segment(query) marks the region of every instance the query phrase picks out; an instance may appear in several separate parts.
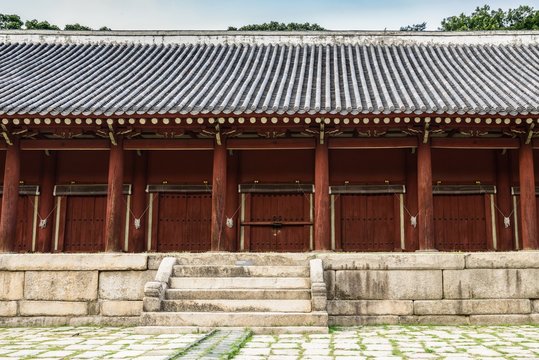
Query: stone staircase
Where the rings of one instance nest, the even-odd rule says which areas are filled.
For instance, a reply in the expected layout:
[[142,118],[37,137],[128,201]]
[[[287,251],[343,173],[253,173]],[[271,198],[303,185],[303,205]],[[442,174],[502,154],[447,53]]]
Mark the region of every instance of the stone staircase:
[[221,259],[220,264],[205,265],[194,256],[192,261],[170,257],[162,259],[155,281],[146,284],[142,322],[145,326],[194,327],[201,329],[217,328],[249,328],[256,332],[327,332],[328,315],[326,311],[326,289],[323,280],[322,260],[284,261],[280,256],[275,262],[270,255],[257,262],[258,257],[245,260],[238,260],[237,256],[229,255]]

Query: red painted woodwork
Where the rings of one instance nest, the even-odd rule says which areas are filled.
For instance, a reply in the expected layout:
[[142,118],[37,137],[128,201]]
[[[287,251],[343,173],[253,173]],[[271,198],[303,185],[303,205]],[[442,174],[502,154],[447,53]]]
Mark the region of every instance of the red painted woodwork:
[[[141,152],[140,156],[135,154],[133,161],[133,180],[131,206],[132,210],[129,217],[129,222],[130,232],[128,248],[128,252],[141,252],[146,250],[146,238],[147,208],[147,195],[146,190],[147,180],[147,165],[148,153],[146,151]],[[135,218],[140,219],[140,226],[137,230],[135,226]]]
[[296,181],[312,184],[314,181],[314,150],[278,150],[274,151],[266,150],[258,150],[256,151],[241,151],[240,164],[241,171],[239,183],[252,183],[255,181],[262,183],[293,183]]
[[399,200],[398,195],[392,194],[340,194],[335,196],[335,228],[336,250],[348,252],[359,251],[392,251],[396,249],[400,249],[400,239]]
[[303,149],[315,149],[315,139],[311,138],[297,139],[299,138],[273,139],[243,139],[233,138],[227,140],[227,148],[234,150],[265,150],[272,149],[270,150],[283,149],[294,149],[298,150]]
[[149,184],[160,184],[164,182],[179,184],[195,184],[202,185],[204,181],[211,183],[212,177],[213,151],[148,151],[148,168],[147,180]]
[[123,140],[121,136],[116,138],[117,144],[111,146],[109,157],[108,183],[107,192],[107,202],[105,224],[105,251],[110,252],[116,252],[121,251],[123,243],[121,238],[122,226],[122,207],[124,201],[123,196],[124,159]]
[[512,138],[433,138],[431,141],[431,148],[462,149],[475,149],[473,150],[482,149],[519,149],[519,143],[518,139]]
[[59,247],[59,251],[70,252],[99,252],[105,250],[104,237],[104,232],[106,212],[107,196],[70,196],[62,198],[63,222],[59,221],[63,234],[60,232]]
[[240,205],[238,189],[239,161],[239,152],[234,151],[228,155],[227,164],[227,182],[225,208],[225,217],[233,220],[233,227],[225,226],[225,232],[226,242],[224,250],[229,251],[237,251],[239,248],[238,237],[238,233],[240,209]]
[[419,242],[417,226],[411,226],[411,216],[418,216],[418,196],[417,192],[418,186],[417,169],[417,155],[409,149],[406,153],[406,191],[404,199],[404,205],[408,211],[404,211],[405,242],[405,251],[415,251],[419,249]]
[[19,139],[13,136],[12,140],[13,144],[7,148],[4,174],[3,191],[1,211],[2,215],[0,219],[0,252],[11,252],[15,250],[15,245],[17,233],[17,220],[19,193],[20,168],[21,164],[20,157]]
[[109,155],[108,151],[58,151],[57,156],[57,184],[67,184],[74,182],[81,184],[102,184],[107,182]]
[[386,149],[409,148],[413,148],[417,147],[418,138],[412,137],[408,137],[404,138],[332,138],[328,139],[329,149]]
[[[34,205],[36,200],[34,196],[20,195],[18,200],[17,213],[16,234],[14,247],[13,251],[19,253],[32,252],[32,241],[34,213]],[[0,209],[0,218],[2,215]]]
[[454,194],[449,195],[435,195],[433,204],[434,208],[434,221],[435,243],[436,249],[443,251],[485,251],[490,248],[489,243],[492,238],[492,231],[490,201],[488,195],[477,194],[468,194],[464,195]]
[[131,139],[127,140],[124,140],[124,150],[169,150],[173,149],[180,150],[213,150],[213,141],[210,139],[177,139],[171,140],[141,139]]
[[419,243],[419,250],[430,250],[435,249],[434,236],[433,211],[432,178],[431,155],[431,149],[429,143],[426,144],[420,141],[417,150],[417,179],[418,207],[419,213],[417,222]]
[[[496,168],[497,172],[497,177],[496,188],[497,186],[496,202],[498,210],[496,210],[497,226],[497,250],[502,251],[514,250],[513,231],[514,228],[513,219],[511,215],[512,211],[511,190],[511,175],[510,156],[508,152],[497,151],[496,160],[497,164]],[[512,226],[506,228],[504,224],[504,216],[509,216]]]
[[245,220],[242,225],[243,227],[245,250],[255,252],[299,252],[308,251],[310,247],[310,233],[312,225],[310,218],[310,195],[301,193],[289,193],[285,194],[273,193],[251,193],[245,195]]
[[407,149],[363,149],[357,150],[340,149],[329,151],[329,173],[331,185],[342,185],[347,181],[351,184],[383,184],[386,180],[393,184],[396,183],[401,184],[405,183],[406,174],[405,165],[405,156]]
[[110,141],[98,139],[55,140],[37,139],[30,140],[21,140],[21,150],[109,150],[110,146]]
[[227,183],[227,151],[225,143],[221,145],[216,144],[214,149],[213,164],[212,187],[212,201],[211,224],[211,251],[218,251],[224,249],[226,240],[224,235],[225,221],[225,207]]
[[153,224],[152,239],[155,239],[154,246],[156,251],[161,252],[176,252],[183,251],[200,252],[209,251],[211,248],[211,213],[212,201],[210,193],[154,193],[158,198],[153,205]]
[[440,181],[444,184],[472,184],[479,180],[483,184],[496,184],[496,150],[491,150],[475,149],[471,150],[455,149],[432,149],[432,176],[434,183]]
[[520,193],[520,206],[521,230],[521,238],[522,248],[526,250],[538,249],[537,232],[537,209],[535,189],[535,182],[533,156],[533,152],[531,144],[526,144],[522,142],[519,152],[519,171]]
[[39,218],[46,220],[46,225],[42,228],[38,226],[37,229],[36,252],[50,252],[52,248],[52,242],[54,222],[54,198],[53,193],[56,180],[56,153],[52,152],[48,155],[43,152],[42,155],[42,163],[40,187]]
[[314,213],[315,217],[314,236],[314,250],[331,250],[330,225],[330,207],[329,184],[329,154],[327,142],[323,144],[317,143],[315,154],[315,176]]

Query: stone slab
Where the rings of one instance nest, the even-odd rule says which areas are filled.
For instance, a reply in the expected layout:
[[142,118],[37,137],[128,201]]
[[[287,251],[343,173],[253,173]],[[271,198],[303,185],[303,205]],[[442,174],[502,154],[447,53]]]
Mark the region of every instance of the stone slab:
[[155,277],[156,271],[108,271],[99,273],[99,299],[116,300],[142,300],[144,296],[144,287],[147,281],[152,281]]
[[487,269],[504,268],[508,269],[512,268],[517,269],[522,269],[539,268],[539,251],[520,251],[516,252],[504,252],[472,253],[466,255],[466,268],[472,269],[479,268]]
[[0,326],[5,327],[46,327],[69,326],[114,326],[123,327],[140,325],[140,317],[116,317],[94,316],[30,316],[26,317],[0,317]]
[[335,271],[331,270],[328,270],[324,271],[324,281],[326,285],[327,292],[327,296],[328,300],[330,300],[334,299],[335,295]]
[[204,300],[163,300],[162,307],[164,311],[173,312],[248,312],[252,311],[259,312],[311,312],[311,300],[276,300],[278,299],[269,300],[261,298],[261,299],[242,300],[226,299]]
[[51,301],[19,301],[19,312],[21,316],[78,316],[87,315],[88,311],[87,303],[83,302],[52,301]]
[[139,316],[142,312],[143,305],[142,301],[100,301],[100,314],[104,316]]
[[531,311],[531,302],[527,299],[498,299],[494,300],[435,300],[437,301],[425,300],[415,301],[413,305],[414,315],[461,315],[484,314],[529,314]]
[[341,315],[357,315],[362,316],[385,315],[413,315],[413,301],[409,300],[333,300],[328,302],[327,312],[330,316]]
[[15,301],[0,301],[0,317],[15,316],[17,315],[17,302]]
[[310,278],[292,277],[283,278],[277,277],[247,277],[243,278],[237,277],[225,277],[221,278],[205,277],[174,277],[170,279],[170,288],[177,289],[190,289],[194,288],[201,289],[274,289],[282,288],[293,289],[306,289],[311,287]]
[[341,270],[336,272],[335,285],[335,299],[338,300],[389,300],[398,299],[403,300],[442,299],[442,271],[438,270],[396,270],[392,271],[370,270]]
[[18,300],[23,298],[24,272],[18,272],[0,271],[0,300]]
[[273,266],[306,266],[309,259],[317,257],[315,253],[238,253],[222,252],[200,253],[183,253],[150,254],[148,258],[148,269],[157,270],[160,263],[163,258],[172,256],[176,258],[178,265],[236,265],[238,261],[246,264],[258,266],[270,265]]
[[414,325],[469,325],[469,316],[462,316],[454,315],[456,316],[444,315],[428,315],[426,316],[401,316],[399,320],[399,324]]
[[479,299],[512,298],[539,298],[539,269],[467,269],[465,270],[445,270],[443,273],[444,298],[451,299],[462,299],[475,298]]
[[99,253],[97,254],[4,254],[0,255],[0,270],[11,270],[9,271],[22,270],[51,271],[86,270],[147,270],[148,255],[144,254],[109,254]]
[[427,253],[365,253],[343,254],[321,254],[317,256],[323,260],[325,269],[342,270],[399,270],[458,269],[464,269],[465,265],[465,255],[460,253],[440,253],[431,252]]
[[537,313],[539,313],[539,300],[533,300],[532,303],[532,312]]
[[530,315],[520,315],[511,314],[507,315],[470,315],[470,324],[475,325],[523,325],[532,323],[532,319]]
[[25,273],[24,296],[25,300],[47,300],[70,301],[80,301],[93,300],[97,299],[97,291],[98,271],[28,271]]
[[331,316],[330,314],[328,321],[328,325],[333,326],[352,326],[375,325],[395,325],[399,324],[399,316],[392,316],[388,315],[378,316]]

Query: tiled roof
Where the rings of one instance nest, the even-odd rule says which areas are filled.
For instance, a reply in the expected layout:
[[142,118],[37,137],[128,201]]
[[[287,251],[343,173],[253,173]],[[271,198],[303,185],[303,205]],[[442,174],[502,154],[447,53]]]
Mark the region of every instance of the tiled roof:
[[348,39],[347,43],[287,43],[285,35],[280,41],[266,44],[241,42],[154,44],[91,42],[84,43],[6,42],[0,44],[0,115],[85,116],[99,115],[112,116],[130,116],[160,114],[337,114],[346,115],[369,114],[501,114],[522,115],[539,113],[539,44],[486,44],[386,43],[382,41],[368,43]]

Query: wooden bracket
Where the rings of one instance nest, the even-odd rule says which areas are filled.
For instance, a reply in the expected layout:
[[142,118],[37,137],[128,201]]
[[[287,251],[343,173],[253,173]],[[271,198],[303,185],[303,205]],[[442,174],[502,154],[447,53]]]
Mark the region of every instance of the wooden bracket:
[[426,123],[424,127],[423,138],[423,143],[426,144],[428,143],[429,139],[429,133],[430,135],[429,127],[429,123]]
[[221,136],[219,125],[218,123],[215,128],[216,128],[215,136],[217,145],[220,146],[222,145]]
[[13,143],[9,136],[9,133],[5,125],[2,124],[2,135],[8,145],[11,146],[13,145]]
[[320,126],[320,130],[319,134],[320,144],[322,145],[324,144],[325,132],[324,127],[325,127],[324,123],[321,123]]
[[533,122],[532,124],[530,124],[526,137],[525,143],[526,145],[530,144],[531,141],[534,134],[533,130],[535,125]]
[[114,135],[114,130],[111,124],[108,125],[109,129],[108,135],[110,140],[112,144],[112,145],[117,146],[117,142]]

